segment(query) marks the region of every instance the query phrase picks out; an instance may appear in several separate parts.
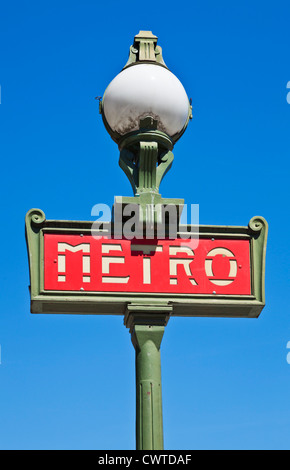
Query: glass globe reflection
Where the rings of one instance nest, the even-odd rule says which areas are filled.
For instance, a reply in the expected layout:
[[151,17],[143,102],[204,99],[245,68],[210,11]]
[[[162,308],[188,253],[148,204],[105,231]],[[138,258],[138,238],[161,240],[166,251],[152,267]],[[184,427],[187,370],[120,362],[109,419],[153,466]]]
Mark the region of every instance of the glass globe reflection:
[[105,92],[102,103],[102,114],[107,129],[111,136],[117,143],[125,136],[140,129],[140,121],[146,117],[151,116],[157,123],[157,130],[166,134],[174,142],[181,136],[187,126],[190,114],[190,104],[185,89],[177,77],[165,67],[154,64],[146,63],[139,63],[124,69],[116,76],[108,86]]

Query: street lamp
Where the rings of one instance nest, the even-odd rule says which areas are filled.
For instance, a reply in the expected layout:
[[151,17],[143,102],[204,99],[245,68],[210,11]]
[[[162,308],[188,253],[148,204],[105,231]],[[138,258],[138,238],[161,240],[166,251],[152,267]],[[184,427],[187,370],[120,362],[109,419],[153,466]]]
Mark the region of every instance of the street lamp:
[[[134,197],[115,197],[113,220],[104,224],[96,237],[93,221],[47,220],[43,211],[32,208],[26,215],[25,222],[30,274],[31,313],[50,313],[65,314],[124,315],[124,325],[129,329],[136,354],[136,448],[142,450],[163,449],[163,438],[160,349],[165,327],[170,316],[258,318],[265,305],[265,260],[268,226],[263,217],[253,217],[247,227],[198,225],[198,240],[184,237],[188,232],[186,226],[179,226],[179,217],[184,201],[180,199],[164,199],[159,192],[160,182],[173,163],[173,146],[184,132],[191,117],[191,105],[181,83],[167,68],[163,60],[161,48],[157,44],[157,37],[150,32],[141,31],[135,38],[127,63],[121,72],[109,85],[99,106],[105,126],[120,150],[119,162],[132,186]],[[138,235],[126,237],[126,231],[122,229],[127,225],[128,205],[133,203],[138,210],[133,225],[139,224]],[[166,218],[166,212],[169,205],[175,209],[177,234],[173,237],[169,227],[171,216]],[[122,233],[118,233],[116,220],[121,223]],[[112,222],[114,226],[113,238],[111,228]],[[164,232],[157,232],[160,225]]]
[[[176,142],[187,126],[190,110],[189,101],[183,86],[176,76],[163,65],[152,62],[139,61],[126,67],[112,80],[106,90],[103,99],[103,118],[109,133],[118,144],[129,134],[143,132],[150,129],[154,126],[158,133],[164,134],[171,139],[172,143]],[[147,117],[152,119],[144,122]]]
[[[100,103],[100,111],[105,126],[111,137],[118,145],[120,152],[119,164],[129,179],[134,193],[134,197],[115,197],[114,211],[120,208],[122,214],[125,206],[131,203],[136,204],[139,209],[139,226],[143,229],[144,225],[153,227],[154,231],[159,224],[165,224],[164,206],[175,205],[178,222],[184,201],[181,199],[163,199],[159,192],[160,183],[173,162],[172,148],[184,132],[192,115],[191,105],[183,86],[176,76],[168,69],[163,60],[161,47],[157,45],[157,37],[149,31],[141,31],[135,36],[134,43],[130,48],[129,60],[123,69],[108,86]],[[166,302],[153,304],[144,302],[140,304],[133,302],[127,306],[124,323],[130,329],[131,337],[136,353],[136,449],[146,450],[163,449],[163,438],[160,347],[165,328],[173,308]]]
[[[176,142],[184,132],[192,115],[192,109],[184,87],[176,76],[168,69],[163,60],[161,47],[157,45],[157,37],[149,31],[141,31],[135,37],[133,45],[130,49],[129,60],[123,69],[109,84],[100,103],[100,109],[105,127],[114,141],[118,144],[120,155],[119,163],[130,181],[134,194],[134,199],[116,197],[115,202],[115,210],[118,203],[122,208],[129,203],[138,204],[140,209],[139,217],[140,223],[155,224],[164,222],[160,207],[169,204],[175,205],[179,217],[183,200],[162,199],[159,190],[160,183],[172,164],[173,158],[172,150]],[[149,205],[152,211],[147,211]]]

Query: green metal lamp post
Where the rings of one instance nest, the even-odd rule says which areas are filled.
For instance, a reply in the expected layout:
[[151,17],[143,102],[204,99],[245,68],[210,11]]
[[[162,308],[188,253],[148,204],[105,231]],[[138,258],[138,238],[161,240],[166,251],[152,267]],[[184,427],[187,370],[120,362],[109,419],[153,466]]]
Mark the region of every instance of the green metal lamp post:
[[[268,224],[262,216],[252,217],[247,227],[198,225],[198,240],[195,239],[195,226],[179,224],[179,219],[184,203],[183,199],[164,199],[159,192],[160,183],[173,162],[173,146],[185,130],[191,117],[191,106],[182,84],[168,69],[163,61],[161,48],[157,44],[157,37],[147,31],[142,31],[135,37],[126,66],[108,86],[100,103],[100,111],[106,128],[120,150],[119,164],[126,174],[133,189],[133,197],[115,197],[113,220],[102,223],[95,237],[95,222],[88,221],[47,220],[43,211],[35,208],[26,213],[25,227],[30,273],[31,313],[114,315],[124,315],[124,323],[130,332],[136,355],[136,446],[138,450],[163,450],[163,438],[160,348],[165,328],[171,316],[249,318],[258,318],[265,305],[265,264]],[[125,229],[128,222],[138,227],[134,236],[127,236]],[[172,225],[171,215],[166,212],[173,207],[174,220]],[[135,212],[133,224],[129,213],[132,207]],[[175,234],[170,228],[175,225]]]
[[[139,209],[139,223],[142,231],[146,224],[153,227],[153,232],[159,224],[165,223],[163,207],[170,204],[175,206],[179,218],[184,201],[180,199],[164,199],[159,192],[159,186],[165,174],[171,167],[174,158],[172,150],[176,141],[180,138],[192,116],[190,103],[182,84],[168,69],[163,60],[161,47],[157,45],[157,37],[149,31],[140,31],[130,49],[129,60],[119,75],[109,84],[100,103],[100,109],[105,127],[114,141],[118,144],[120,152],[119,164],[129,179],[134,193],[134,197],[116,197],[114,207],[122,210],[128,203],[136,204]],[[140,304],[128,304],[124,322],[130,330],[132,340],[136,353],[136,446],[138,450],[152,450],[163,449],[163,436],[161,378],[160,347],[165,328],[172,310],[167,302],[152,305],[144,303]]]

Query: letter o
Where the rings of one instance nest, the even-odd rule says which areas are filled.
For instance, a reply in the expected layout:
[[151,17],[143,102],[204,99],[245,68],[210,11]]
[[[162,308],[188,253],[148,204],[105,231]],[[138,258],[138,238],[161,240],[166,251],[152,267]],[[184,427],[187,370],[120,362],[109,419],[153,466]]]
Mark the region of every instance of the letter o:
[[[205,260],[205,272],[210,282],[216,285],[221,286],[226,286],[231,284],[235,280],[237,273],[237,262],[234,254],[230,250],[226,248],[219,247],[211,250],[208,253]],[[213,260],[216,255],[221,255],[225,256],[229,258],[230,268],[229,277],[232,279],[215,279],[212,267]]]

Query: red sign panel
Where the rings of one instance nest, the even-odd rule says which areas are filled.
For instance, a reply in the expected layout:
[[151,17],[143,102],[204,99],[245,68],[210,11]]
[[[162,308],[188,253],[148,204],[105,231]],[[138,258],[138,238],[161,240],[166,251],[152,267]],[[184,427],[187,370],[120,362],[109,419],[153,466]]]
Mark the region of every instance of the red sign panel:
[[89,235],[44,234],[44,289],[58,291],[118,292],[137,293],[202,294],[251,295],[250,256],[250,249],[249,240],[243,239],[214,239],[184,240],[180,239],[172,240],[136,240],[96,238]]

